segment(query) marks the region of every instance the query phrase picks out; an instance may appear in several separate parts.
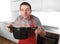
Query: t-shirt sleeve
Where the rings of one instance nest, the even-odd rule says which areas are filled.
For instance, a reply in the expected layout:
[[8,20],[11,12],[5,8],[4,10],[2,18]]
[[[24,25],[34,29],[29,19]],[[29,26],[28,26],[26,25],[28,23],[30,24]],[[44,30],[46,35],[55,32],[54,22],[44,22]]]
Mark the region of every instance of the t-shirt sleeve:
[[41,23],[39,18],[36,19],[37,26],[40,26],[43,31],[44,29],[44,28]]
[[13,21],[15,22],[12,22],[13,27],[14,26],[17,26],[19,23],[20,16],[19,16]]

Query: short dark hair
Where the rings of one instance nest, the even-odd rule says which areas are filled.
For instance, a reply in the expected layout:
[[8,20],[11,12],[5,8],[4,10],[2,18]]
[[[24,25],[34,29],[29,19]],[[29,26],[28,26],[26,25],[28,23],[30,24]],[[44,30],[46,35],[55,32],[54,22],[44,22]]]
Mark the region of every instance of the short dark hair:
[[28,5],[31,10],[31,5],[27,2],[23,2],[20,4],[20,8],[22,5]]

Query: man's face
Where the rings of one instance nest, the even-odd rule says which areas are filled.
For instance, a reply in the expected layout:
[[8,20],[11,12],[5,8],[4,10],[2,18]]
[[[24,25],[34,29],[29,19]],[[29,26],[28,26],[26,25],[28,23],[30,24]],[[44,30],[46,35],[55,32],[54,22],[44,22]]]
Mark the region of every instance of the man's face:
[[20,10],[21,15],[25,18],[28,18],[30,16],[31,12],[31,10],[28,5],[21,5]]

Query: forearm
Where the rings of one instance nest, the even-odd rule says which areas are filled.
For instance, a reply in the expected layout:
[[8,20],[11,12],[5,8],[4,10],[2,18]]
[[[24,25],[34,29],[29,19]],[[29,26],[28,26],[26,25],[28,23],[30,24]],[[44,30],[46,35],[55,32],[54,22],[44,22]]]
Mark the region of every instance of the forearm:
[[41,36],[46,36],[46,32],[40,27],[39,27],[34,31]]

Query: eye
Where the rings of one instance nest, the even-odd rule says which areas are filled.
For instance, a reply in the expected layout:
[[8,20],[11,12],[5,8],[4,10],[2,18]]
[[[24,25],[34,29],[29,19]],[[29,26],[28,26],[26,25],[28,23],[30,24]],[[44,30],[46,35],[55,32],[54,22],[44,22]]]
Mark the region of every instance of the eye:
[[24,11],[24,9],[19,10],[22,11]]
[[28,8],[25,10],[30,11],[30,9]]

